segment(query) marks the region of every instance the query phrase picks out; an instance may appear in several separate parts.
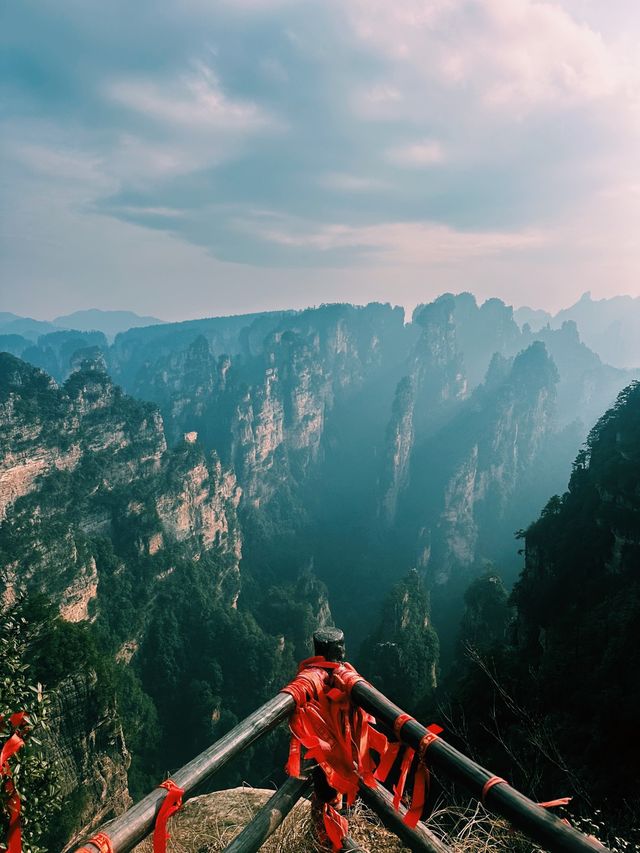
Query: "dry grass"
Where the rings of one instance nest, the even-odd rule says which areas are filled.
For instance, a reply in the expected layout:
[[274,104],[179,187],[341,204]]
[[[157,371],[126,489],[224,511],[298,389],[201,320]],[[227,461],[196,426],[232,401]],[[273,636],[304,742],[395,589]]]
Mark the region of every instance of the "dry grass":
[[[192,798],[169,822],[170,839],[167,846],[167,853],[218,853],[225,848],[272,795],[273,791],[242,787]],[[512,829],[507,822],[491,815],[479,803],[465,806],[448,805],[435,809],[428,823],[429,828],[451,848],[452,853],[538,853],[540,848]],[[261,849],[268,853],[320,853],[324,850],[314,837],[310,804],[302,799]],[[364,850],[377,853],[401,853],[407,849],[398,838],[383,827],[375,814],[359,801],[349,812],[349,834]],[[152,842],[149,838],[135,848],[135,853],[152,853]],[[625,853],[628,848],[615,846],[615,850]]]
[[[170,839],[167,846],[168,853],[217,853],[225,848],[270,797],[273,791],[243,787],[192,798],[179,813],[172,817],[169,824]],[[309,853],[322,850],[314,837],[310,805],[308,801],[302,800],[296,805],[291,813],[261,849],[268,853]],[[405,850],[397,838],[382,827],[376,817],[359,802],[352,810],[349,818],[350,834],[363,847],[383,853],[400,853]],[[152,853],[152,843],[150,837],[135,848],[135,853]]]
[[535,844],[511,828],[507,822],[487,812],[481,804],[462,806],[444,806],[434,811],[429,822],[440,829],[440,833],[455,853],[504,853],[509,850],[513,853],[530,853],[541,850]]

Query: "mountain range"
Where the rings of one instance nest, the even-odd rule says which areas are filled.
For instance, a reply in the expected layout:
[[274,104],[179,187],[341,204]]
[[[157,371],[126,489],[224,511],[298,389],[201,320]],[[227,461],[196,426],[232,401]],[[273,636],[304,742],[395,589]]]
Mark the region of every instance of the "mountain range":
[[13,348],[21,345],[28,346],[24,341],[36,343],[40,337],[62,330],[73,330],[83,332],[102,332],[109,340],[113,340],[117,334],[134,327],[158,324],[164,322],[152,316],[141,316],[130,311],[88,309],[57,317],[51,321],[43,321],[17,315],[10,312],[0,312],[0,339],[7,337],[24,339],[13,341]]
[[553,315],[543,310],[525,307],[517,309],[514,315],[517,322],[523,326],[526,322],[535,332],[548,325],[552,328],[559,328],[567,320],[575,322],[585,343],[598,354],[605,362],[618,367],[628,368],[635,367],[640,363],[640,345],[638,331],[640,324],[640,298],[624,295],[594,300],[588,291],[575,304]]
[[[581,594],[589,610],[604,571],[619,595],[610,605],[619,608],[633,581],[635,424],[637,370],[609,366],[582,340],[576,322],[566,319],[559,328],[517,323],[512,309],[496,298],[479,305],[471,294],[445,295],[416,309],[410,321],[390,304],[340,305],[130,328],[110,343],[102,332],[55,331],[20,352],[0,352],[0,588],[5,608],[57,639],[25,662],[59,705],[76,707],[74,731],[55,724],[64,743],[65,832],[89,828],[150,788],[167,768],[181,765],[274,692],[307,654],[311,631],[334,620],[346,630],[352,657],[366,676],[415,713],[434,713],[445,692],[484,701],[486,691],[460,661],[461,637],[501,659],[515,690],[530,690],[541,708],[557,688],[550,674],[580,614]],[[271,773],[279,735],[216,781],[221,784]],[[614,702],[614,674],[629,640],[626,632],[603,665],[603,708]],[[576,588],[571,620],[556,607],[565,579]],[[579,590],[581,558],[567,557],[582,540],[593,578]],[[556,734],[563,749],[572,708],[564,698]],[[584,469],[596,477],[579,500],[549,497],[577,491]],[[590,763],[568,750],[568,761],[581,779]],[[601,613],[594,635],[614,630]],[[106,763],[111,768],[101,784],[93,770]],[[575,672],[583,673],[586,659],[578,647]],[[522,687],[537,667],[536,689]],[[626,599],[631,625],[635,592]],[[605,761],[599,741],[593,755]]]

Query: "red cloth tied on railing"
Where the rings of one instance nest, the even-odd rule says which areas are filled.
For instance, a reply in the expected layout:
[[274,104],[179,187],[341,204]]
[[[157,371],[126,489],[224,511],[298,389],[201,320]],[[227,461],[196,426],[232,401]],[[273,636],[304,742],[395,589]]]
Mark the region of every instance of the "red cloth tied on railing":
[[[337,792],[339,801],[343,796],[349,806],[355,801],[360,781],[372,788],[376,783],[374,775],[376,766],[371,754],[371,749],[383,755],[388,745],[384,735],[371,727],[375,718],[350,702],[351,687],[361,678],[349,664],[326,661],[323,657],[313,657],[301,662],[296,678],[282,690],[292,695],[296,702],[296,709],[290,721],[292,736],[286,771],[291,776],[300,776],[302,748],[306,750],[304,757],[316,761],[325,774],[328,785]],[[347,823],[330,803],[325,803],[323,810],[325,831],[335,850],[339,850],[347,828]]]
[[[360,782],[372,788],[386,780],[402,746],[400,742],[390,743],[383,733],[373,728],[376,719],[350,701],[351,690],[356,683],[364,680],[351,665],[326,661],[323,657],[313,657],[301,662],[296,678],[282,690],[292,695],[296,702],[296,709],[290,721],[292,737],[286,770],[291,777],[300,775],[303,746],[306,750],[305,758],[315,760],[325,774],[329,786],[338,792],[339,800],[344,796],[348,805],[354,802]],[[426,749],[443,729],[431,724],[418,749],[419,760],[414,777],[413,794],[410,806],[404,818],[405,824],[415,827],[421,817],[429,786],[429,773],[423,759]],[[339,849],[348,825],[331,804],[326,804],[323,815],[325,831],[335,850]],[[394,806],[398,809],[403,796],[408,776],[415,754],[413,748],[405,747],[398,781],[394,787]],[[395,720],[394,732],[398,738],[405,723],[414,718],[402,712]],[[371,753],[372,749],[379,757],[377,766]]]
[[[28,722],[28,718],[26,712],[16,712],[9,719],[9,724],[15,730],[4,744],[0,753],[0,777],[4,777],[4,789],[8,797],[7,806],[9,818],[9,826],[6,841],[7,853],[21,853],[22,845],[20,818],[20,810],[21,806],[20,799],[13,782],[9,759],[17,753],[24,745],[24,740],[19,732],[25,733]],[[4,727],[4,718],[0,715],[0,729]]]
[[322,814],[324,830],[327,838],[332,846],[333,850],[341,850],[343,847],[343,841],[348,831],[348,822],[345,817],[340,814],[332,804],[328,803],[324,803],[322,809]]
[[[487,794],[495,785],[502,784],[508,784],[503,778],[496,776],[492,776],[484,784],[481,794],[481,801],[484,805]],[[544,802],[538,802],[537,805],[545,809],[568,805],[571,801],[573,797],[564,797]]]
[[[111,840],[107,834],[102,832],[99,832],[85,843],[90,844],[99,850],[99,853],[113,853],[113,848]],[[76,852],[79,853],[94,853],[94,851],[90,851],[85,845]]]
[[166,853],[167,841],[170,837],[167,832],[167,823],[170,817],[182,808],[182,798],[184,794],[184,790],[175,784],[172,779],[167,779],[158,786],[166,789],[167,793],[163,800],[157,815],[153,835],[153,847],[154,853]]
[[[411,802],[403,820],[405,824],[413,828],[417,825],[425,805],[430,783],[430,774],[425,762],[425,754],[428,747],[444,729],[436,724],[431,724],[426,735],[422,739],[418,748],[418,762],[414,775],[414,781]],[[405,747],[399,773],[399,777],[394,787],[394,807],[398,810],[403,797],[409,772],[415,756],[415,750],[410,747]],[[398,742],[393,744],[389,744],[377,770],[375,776],[378,781],[385,782],[402,745]],[[414,718],[404,712],[396,718],[393,726],[395,735],[399,738],[403,725]]]

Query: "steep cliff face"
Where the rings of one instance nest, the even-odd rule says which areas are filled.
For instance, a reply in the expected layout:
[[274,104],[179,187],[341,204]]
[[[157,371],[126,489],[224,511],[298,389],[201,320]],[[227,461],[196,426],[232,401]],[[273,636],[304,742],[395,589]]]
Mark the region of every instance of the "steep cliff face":
[[456,356],[458,373],[463,375],[468,388],[473,388],[482,382],[494,353],[509,357],[514,355],[528,343],[523,341],[521,332],[513,317],[513,309],[498,299],[488,299],[479,306],[471,293],[462,293],[455,296],[451,294],[444,294],[429,305],[416,308],[414,315],[414,322],[423,325],[425,312],[446,312],[448,318],[450,353]]
[[456,298],[446,294],[428,305],[415,310],[413,320],[422,330],[413,352],[412,374],[415,378],[417,401],[422,404],[420,413],[424,419],[428,419],[431,414],[430,410],[439,404],[454,401],[465,396],[467,389],[467,383],[463,366],[463,352],[460,345],[458,328],[456,322]]
[[640,498],[637,486],[640,469],[640,385],[634,383],[620,395],[615,406],[603,416],[591,432],[585,448],[578,454],[566,493],[550,500],[538,520],[525,531],[525,568],[512,596],[518,609],[518,654],[535,673],[536,690],[562,748],[577,768],[598,767],[598,772],[585,775],[589,786],[613,797],[619,790],[632,797],[638,793],[636,766],[640,757],[634,732],[640,708],[640,658],[637,641],[637,626],[640,619]]
[[387,430],[385,451],[386,455],[384,468],[381,481],[382,486],[381,516],[388,526],[395,520],[398,500],[400,493],[408,485],[409,466],[414,440],[414,418],[415,392],[414,381],[408,375],[399,382],[394,399],[391,417]]
[[10,351],[49,374],[57,381],[64,381],[77,367],[78,354],[83,358],[102,358],[108,349],[108,343],[104,333],[97,331],[84,332],[72,330],[61,330],[38,336],[37,343],[29,342],[28,346],[19,348],[14,347]]
[[[0,357],[0,433],[3,523],[0,536],[5,598],[11,600],[22,589],[43,592],[58,602],[65,619],[76,621],[95,618],[100,609],[100,570],[94,540],[106,538],[122,560],[121,572],[140,573],[143,563],[154,560],[158,573],[171,567],[163,565],[166,547],[179,543],[194,559],[215,548],[227,564],[230,556],[236,576],[241,544],[234,513],[240,496],[233,474],[224,471],[216,457],[208,458],[197,445],[187,442],[168,452],[160,416],[153,407],[127,399],[100,368],[87,364],[59,389],[42,373],[7,355]],[[223,578],[212,576],[212,584],[225,588],[230,597],[237,596],[238,582],[230,583],[228,567]]]
[[411,460],[410,483],[399,504],[399,513],[416,538],[417,565],[428,569],[434,583],[443,584],[461,570],[467,570],[484,560],[496,558],[495,547],[509,534],[505,529],[511,521],[514,501],[519,504],[519,491],[553,431],[557,372],[543,345],[537,342],[515,358],[511,364],[498,358],[494,360],[485,385],[481,386],[446,424],[416,447]]
[[[155,756],[166,751],[158,724],[164,724],[174,703],[198,703],[203,715],[180,742],[180,749],[194,751],[193,736],[210,739],[214,720],[226,725],[238,692],[228,683],[223,698],[215,692],[238,663],[228,651],[220,659],[226,642],[233,642],[247,660],[259,646],[267,659],[243,701],[258,702],[267,682],[284,680],[279,668],[289,666],[292,654],[282,638],[265,637],[253,619],[237,612],[242,541],[236,511],[242,494],[234,475],[213,452],[204,452],[194,431],[187,434],[169,451],[156,407],[125,396],[96,363],[86,363],[60,387],[42,372],[5,353],[0,358],[0,462],[3,516],[0,528],[0,584],[5,606],[43,594],[65,620],[86,634],[65,636],[59,664],[70,669],[55,673],[53,688],[52,747],[71,821],[64,831],[96,824],[126,803],[128,755],[122,732],[123,724],[135,751],[135,790],[139,794],[159,772]],[[176,667],[185,679],[173,682],[167,668],[167,655],[180,655],[186,636],[193,640],[193,619],[208,627],[188,658],[194,662],[202,652],[206,658],[200,668],[183,661]],[[82,661],[74,652],[84,648]],[[95,660],[100,675],[91,671]]]
[[388,526],[395,521],[399,497],[409,482],[411,457],[417,436],[422,438],[450,416],[456,405],[466,396],[467,384],[463,371],[463,359],[458,340],[455,320],[456,298],[446,295],[428,305],[418,307],[414,313],[413,323],[420,332],[406,363],[407,375],[400,380],[396,388],[386,435],[384,467],[380,479],[381,499],[380,515]]
[[[57,770],[57,780],[66,809],[73,811],[73,825],[77,830],[69,841],[84,839],[102,823],[120,813],[132,803],[128,789],[127,770],[131,761],[124,740],[121,723],[113,703],[105,702],[104,697],[100,696],[95,672],[72,674],[62,681],[52,693],[49,724],[46,740],[47,753]],[[68,813],[61,818],[69,821]]]
[[429,596],[417,571],[413,570],[396,585],[383,604],[380,622],[374,632],[365,641],[361,652],[363,671],[373,682],[378,684],[403,707],[415,711],[437,685],[438,638],[431,624]]
[[[245,317],[245,326],[234,337],[216,335],[202,323],[193,329],[201,332],[184,349],[162,354],[141,366],[128,386],[139,396],[159,404],[172,439],[191,429],[197,432],[206,447],[216,449],[223,461],[235,469],[247,506],[259,510],[275,495],[294,490],[305,481],[321,459],[326,427],[337,402],[355,393],[405,355],[411,334],[406,331],[400,309],[374,305],[362,308],[341,305],[294,313]],[[125,338],[117,344],[112,357],[122,375],[130,376],[134,358],[125,347]],[[231,347],[225,354],[219,351],[225,340]],[[132,341],[141,333],[127,333]]]

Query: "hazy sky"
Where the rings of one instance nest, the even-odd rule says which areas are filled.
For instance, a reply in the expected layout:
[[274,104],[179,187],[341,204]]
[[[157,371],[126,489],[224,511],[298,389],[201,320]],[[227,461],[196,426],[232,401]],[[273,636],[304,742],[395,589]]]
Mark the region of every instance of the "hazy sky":
[[481,297],[497,295],[509,302],[558,309],[589,289],[596,297],[621,292],[640,295],[640,3],[633,0],[237,0],[24,0],[4,4],[0,15],[1,85],[0,309],[43,318],[85,307],[127,308],[169,319],[340,301],[384,300],[412,306],[445,290],[471,290]]

